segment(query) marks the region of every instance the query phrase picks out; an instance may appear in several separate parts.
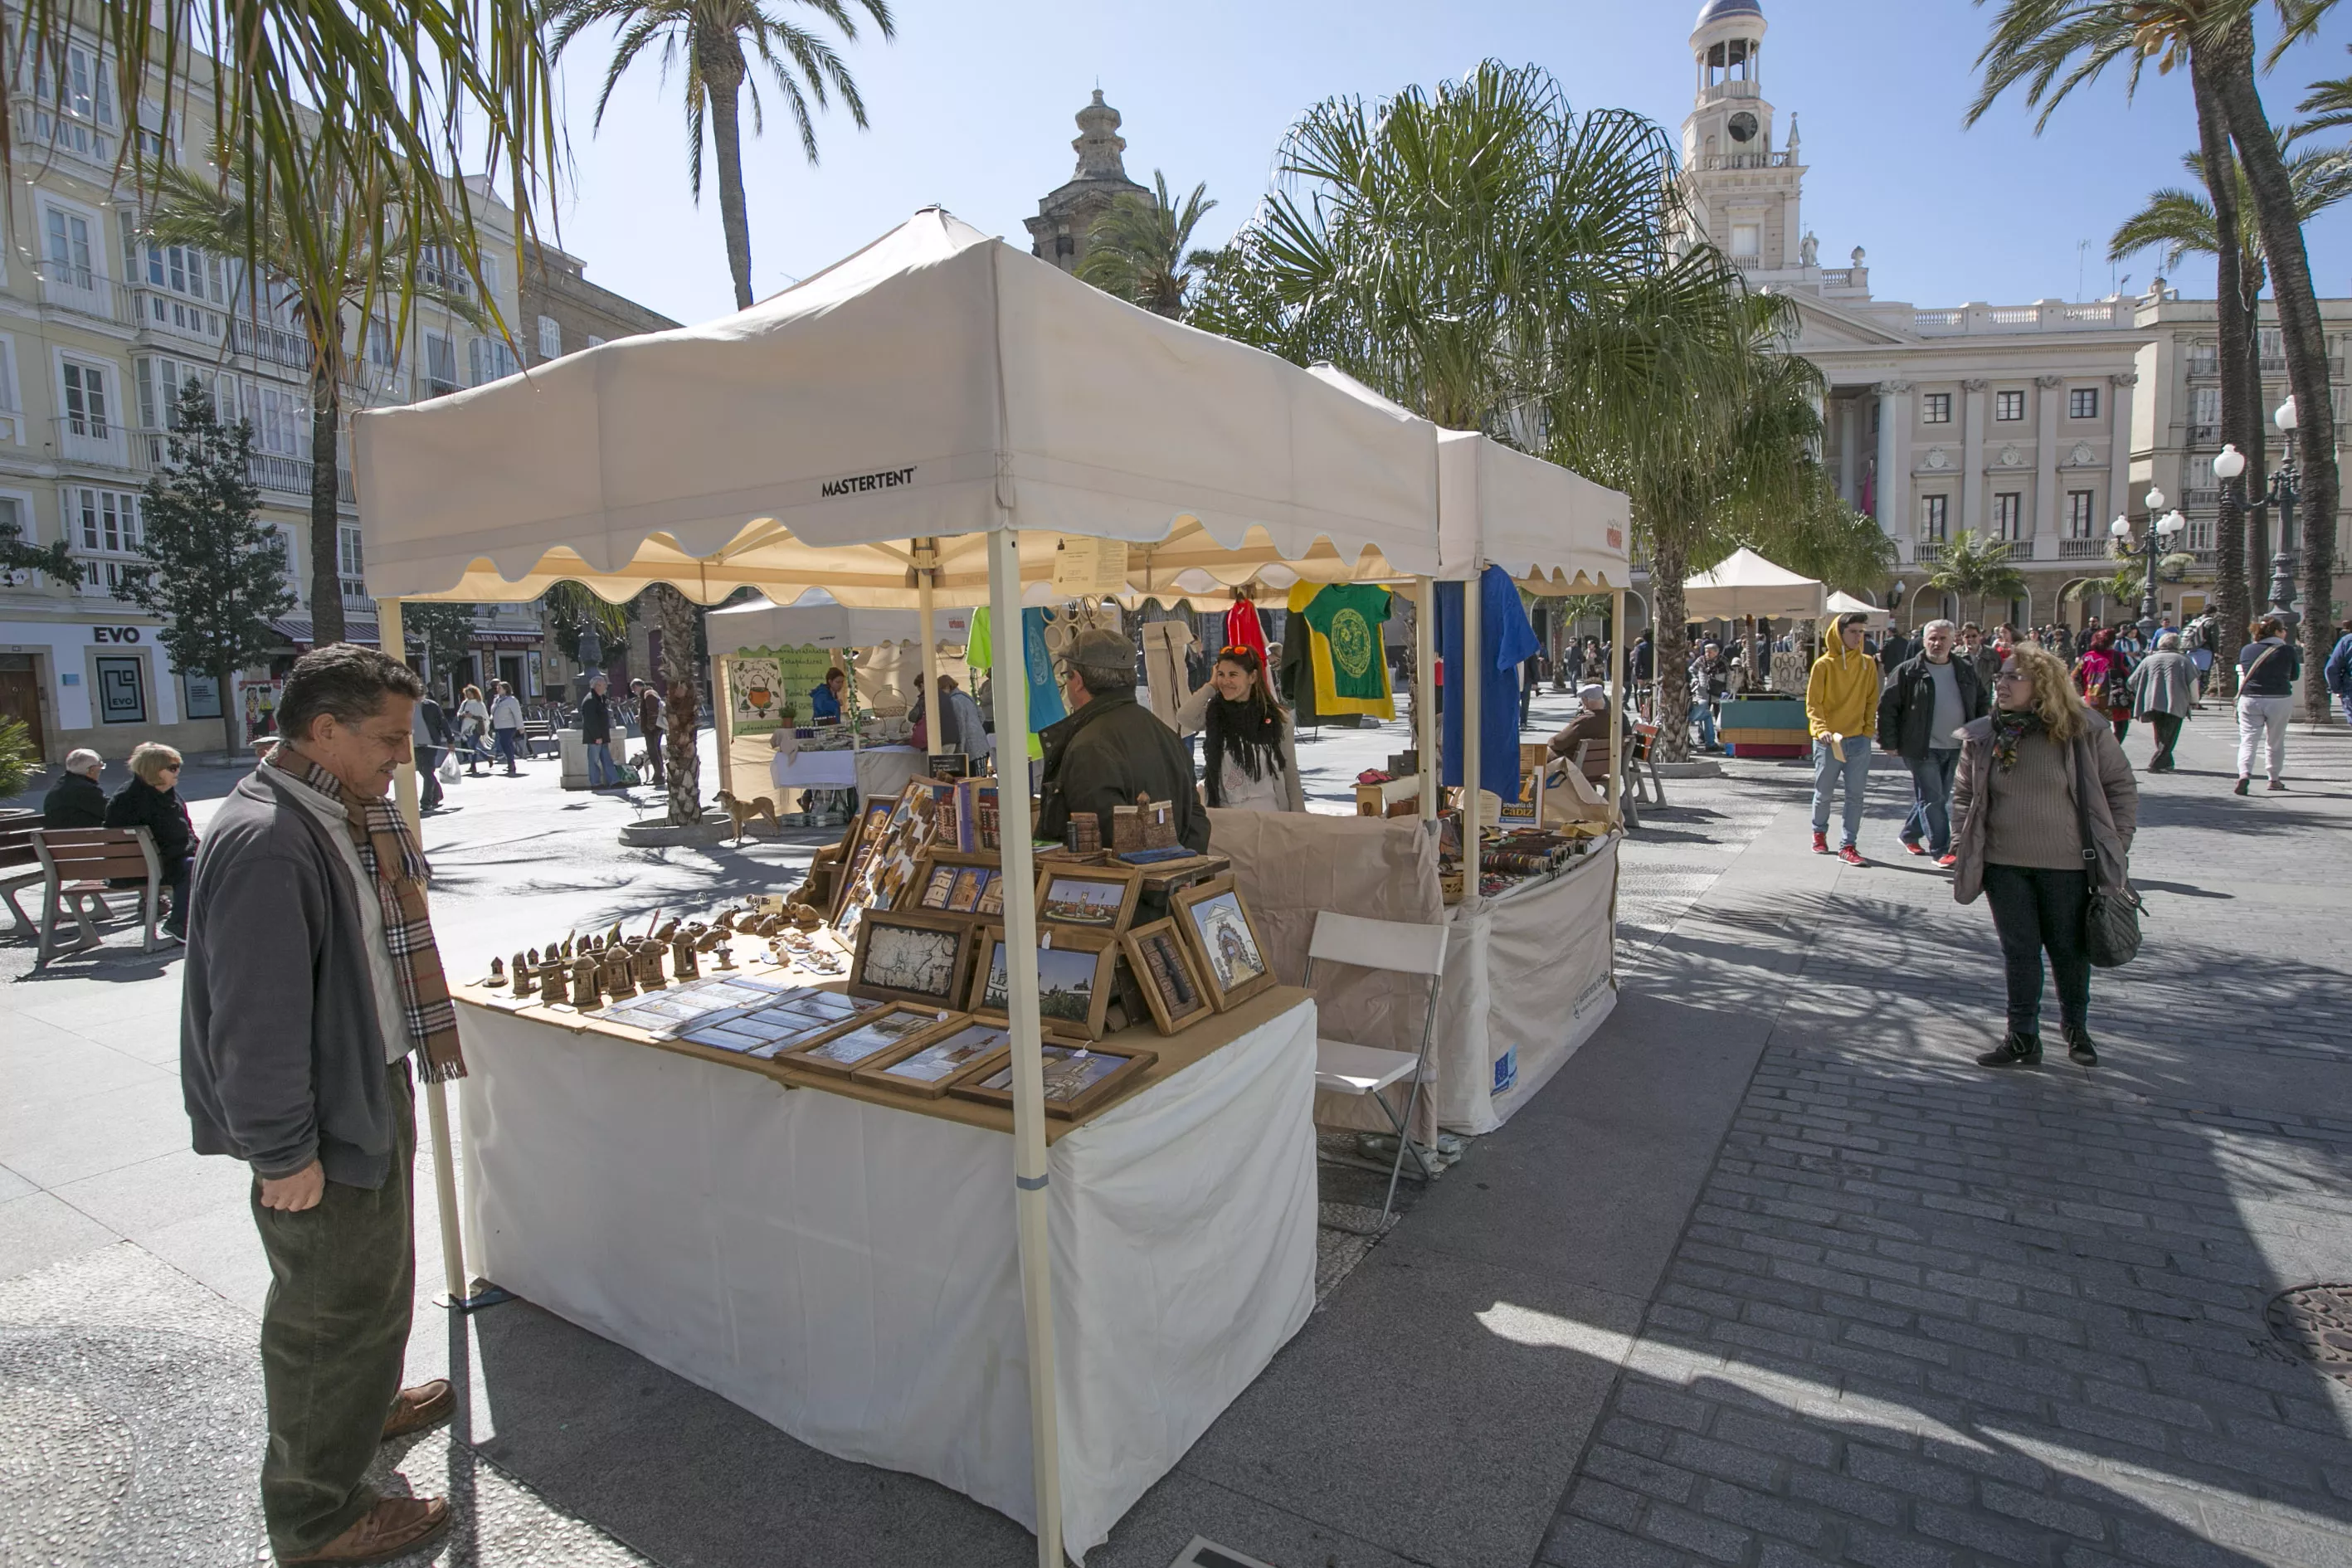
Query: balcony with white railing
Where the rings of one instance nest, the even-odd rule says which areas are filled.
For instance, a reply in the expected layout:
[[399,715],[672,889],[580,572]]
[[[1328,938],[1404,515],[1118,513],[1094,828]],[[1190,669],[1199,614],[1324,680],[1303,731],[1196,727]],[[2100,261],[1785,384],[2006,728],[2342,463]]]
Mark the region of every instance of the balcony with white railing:
[[17,104],[16,132],[20,156],[26,152],[67,157],[110,176],[114,173],[119,145],[113,126],[100,124],[87,114],[68,110],[57,102],[36,100],[32,92],[26,91]]
[[1696,167],[1702,171],[1741,170],[1759,170],[1797,166],[1788,152],[1758,152],[1721,153],[1701,154],[1696,161]]
[[96,271],[93,267],[59,260],[37,258],[33,264],[43,305],[106,322],[126,326],[134,324],[135,316],[121,285]]
[[1996,307],[1974,303],[1958,308],[1914,310],[1913,331],[1924,336],[2006,334],[2096,331],[2133,325],[2133,300],[2116,300],[2076,303],[2051,300],[2018,307]]
[[265,322],[255,322],[249,316],[232,315],[229,320],[234,352],[263,363],[308,373],[311,364],[310,344],[304,334]]
[[2012,563],[2027,563],[2036,559],[2038,540],[2033,537],[2020,538],[1996,541],[2006,547],[2005,559]]
[[121,469],[131,466],[123,426],[105,418],[68,415],[53,417],[50,421],[56,450],[64,461],[76,465]]
[[[247,473],[255,485],[266,493],[277,498],[293,498],[306,507],[310,498],[315,466],[309,460],[280,453],[256,451],[251,456]],[[169,431],[143,427],[130,434],[129,467],[141,473],[156,473],[170,468]],[[349,468],[339,468],[338,502],[346,507],[356,506],[355,482]]]
[[2103,538],[2067,538],[2057,541],[2057,558],[2063,561],[2082,561],[2105,559],[2108,553],[2108,542]]
[[1920,564],[1933,564],[1940,563],[1944,557],[1947,546],[1944,541],[1918,541],[1914,543],[1912,556],[1914,563]]
[[131,321],[142,331],[187,338],[216,349],[220,344],[230,317],[219,307],[175,290],[135,283],[125,290]]

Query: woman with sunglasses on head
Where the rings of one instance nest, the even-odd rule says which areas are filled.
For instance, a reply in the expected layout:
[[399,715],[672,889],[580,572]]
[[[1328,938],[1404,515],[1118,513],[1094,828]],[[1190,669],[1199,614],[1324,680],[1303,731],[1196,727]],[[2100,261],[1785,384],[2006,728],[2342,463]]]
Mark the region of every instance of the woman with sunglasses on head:
[[1204,735],[1203,795],[1208,806],[1245,810],[1305,812],[1306,807],[1296,761],[1291,717],[1271,693],[1259,656],[1252,648],[1230,645],[1220,651],[1212,668],[1209,683],[1195,690],[1179,710],[1179,735]]
[[2030,642],[2015,647],[1994,680],[1993,712],[1962,727],[1963,746],[1953,796],[1956,859],[1955,899],[1965,905],[1985,895],[2003,954],[2007,984],[2007,1031],[2001,1045],[1977,1060],[1990,1068],[2039,1064],[2042,1057],[2040,1026],[2045,951],[2058,994],[2063,1031],[2074,1062],[2096,1066],[2098,1051],[2087,1029],[2090,965],[2085,941],[2093,858],[2103,888],[2127,886],[2128,853],[2136,828],[2137,796],[2134,774],[2109,721],[2084,702],[2063,663],[2048,649]]

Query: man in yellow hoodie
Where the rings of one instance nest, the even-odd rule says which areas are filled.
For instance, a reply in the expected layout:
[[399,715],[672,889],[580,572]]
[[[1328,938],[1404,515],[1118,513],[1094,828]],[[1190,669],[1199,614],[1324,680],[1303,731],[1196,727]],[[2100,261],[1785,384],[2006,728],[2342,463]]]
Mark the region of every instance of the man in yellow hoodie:
[[1807,683],[1806,706],[1813,754],[1812,845],[1815,853],[1830,854],[1827,834],[1832,789],[1843,780],[1843,841],[1837,854],[1850,865],[1868,864],[1855,846],[1864,809],[1882,680],[1879,664],[1862,651],[1866,616],[1851,613],[1835,618],[1832,643],[1813,664]]

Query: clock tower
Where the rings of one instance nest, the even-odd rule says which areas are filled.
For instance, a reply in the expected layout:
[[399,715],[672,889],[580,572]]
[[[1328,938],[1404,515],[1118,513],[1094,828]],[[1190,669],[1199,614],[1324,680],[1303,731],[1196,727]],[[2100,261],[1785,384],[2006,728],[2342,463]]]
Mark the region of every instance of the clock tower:
[[1692,237],[1711,241],[1755,282],[1801,272],[1811,265],[1800,224],[1801,166],[1794,118],[1784,142],[1776,142],[1775,110],[1761,95],[1760,58],[1767,24],[1759,0],[1706,0],[1690,39],[1696,71],[1694,108],[1683,124],[1683,181]]

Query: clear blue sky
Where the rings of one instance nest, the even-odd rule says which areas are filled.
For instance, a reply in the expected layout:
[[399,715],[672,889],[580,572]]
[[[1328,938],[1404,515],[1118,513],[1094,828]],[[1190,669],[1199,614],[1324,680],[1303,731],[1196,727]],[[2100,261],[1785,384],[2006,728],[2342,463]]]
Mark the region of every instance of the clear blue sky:
[[[1072,173],[1073,115],[1098,83],[1124,116],[1129,174],[1146,183],[1159,167],[1181,191],[1203,179],[1220,204],[1202,231],[1214,243],[1245,219],[1266,184],[1274,147],[1302,109],[1332,94],[1381,95],[1408,83],[1434,83],[1486,57],[1542,65],[1559,78],[1575,107],[1636,109],[1678,133],[1693,80],[1686,39],[1699,0],[1199,0],[1183,7],[1055,0],[897,0],[898,39],[885,44],[868,27],[846,52],[865,93],[873,129],[860,133],[837,107],[819,121],[821,164],[809,168],[782,118],[746,149],[755,289],[761,296],[834,260],[933,202],[1026,248],[1022,218]],[[1803,217],[1831,266],[1864,246],[1875,295],[1930,306],[2100,296],[2110,289],[2105,237],[2153,188],[2186,179],[2178,159],[2196,140],[2186,82],[2151,74],[2127,107],[2118,76],[2081,90],[2038,139],[2021,100],[2004,100],[1973,131],[1961,126],[1988,14],[1964,0],[1768,0],[1762,85],[1781,117],[1799,115],[1809,174]],[[606,41],[591,35],[562,67],[573,167],[561,211],[562,244],[588,261],[588,277],[686,322],[721,314],[732,307],[713,179],[698,207],[689,197],[678,78],[663,84],[652,56],[625,78],[598,133],[589,129]],[[2310,80],[2349,71],[2350,21],[2291,55],[2263,84],[2273,120],[2285,120]],[[2321,294],[2352,295],[2352,208],[2315,221],[2307,237]],[[2210,293],[2211,265],[2190,263],[2177,280],[2186,292]],[[2144,289],[2158,258],[2147,252],[2124,265],[2133,292]]]

